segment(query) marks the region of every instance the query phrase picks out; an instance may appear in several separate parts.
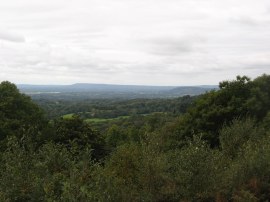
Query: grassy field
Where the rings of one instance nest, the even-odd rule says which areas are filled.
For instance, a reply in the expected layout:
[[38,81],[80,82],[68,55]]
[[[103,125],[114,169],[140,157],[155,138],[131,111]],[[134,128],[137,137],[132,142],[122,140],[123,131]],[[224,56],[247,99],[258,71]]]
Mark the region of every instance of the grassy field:
[[[131,117],[129,116],[118,116],[120,117],[112,118],[95,118],[85,119],[86,122],[92,122],[96,123],[101,122],[111,121],[121,119],[125,119]],[[74,114],[75,113],[70,113],[72,114],[68,114],[61,116],[65,119],[71,119]]]
[[61,116],[65,119],[71,119],[74,114],[75,113],[70,113],[72,114],[68,114]]
[[84,120],[87,122],[96,122],[94,123],[102,122],[111,121],[121,119],[125,119],[131,117],[129,116],[118,116],[120,117],[112,118],[106,118],[108,119],[102,118],[94,118]]

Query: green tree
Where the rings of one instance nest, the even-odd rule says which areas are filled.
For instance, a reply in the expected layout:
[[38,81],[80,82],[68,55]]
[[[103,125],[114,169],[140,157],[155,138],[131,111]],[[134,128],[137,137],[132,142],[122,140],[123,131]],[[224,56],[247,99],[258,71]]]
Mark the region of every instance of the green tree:
[[0,84],[0,139],[3,143],[7,136],[15,135],[21,137],[27,134],[31,135],[36,134],[32,137],[36,139],[36,140],[40,139],[42,135],[41,131],[45,129],[47,124],[42,111],[38,106],[31,101],[30,97],[20,93],[16,86],[8,81],[5,81]]
[[106,153],[104,140],[103,136],[97,131],[93,130],[91,126],[78,116],[76,116],[76,115],[69,119],[64,119],[62,118],[54,120],[53,127],[54,125],[55,130],[55,134],[52,140],[57,143],[63,144],[69,147],[71,143],[74,142],[81,146],[82,147],[86,147],[90,146],[93,151],[93,157],[97,159],[103,158]]
[[223,127],[220,132],[220,139],[221,147],[224,153],[232,158],[236,157],[243,148],[248,141],[252,141],[254,143],[258,142],[260,140],[264,137],[265,132],[263,128],[258,127],[254,119],[246,118],[242,120],[240,119],[234,119],[230,125],[226,126]]
[[114,124],[107,130],[106,135],[106,141],[109,146],[113,148],[115,148],[117,146],[126,142],[128,138],[126,134],[124,134],[122,130],[116,125]]
[[[195,102],[193,106],[189,108],[188,112],[182,117],[176,130],[181,140],[186,137],[190,137],[195,134],[201,134],[203,139],[207,140],[212,146],[219,146],[219,141],[218,132],[225,123],[230,123],[233,119],[241,117],[252,116],[260,118],[265,116],[269,107],[270,97],[268,94],[265,95],[264,91],[269,92],[266,89],[270,88],[269,76],[264,76],[251,81],[248,77],[244,76],[243,77],[237,76],[236,80],[230,81],[224,81],[219,84],[220,89],[217,91],[211,91],[199,97]],[[262,94],[265,96],[258,96]]]
[[270,75],[267,75],[265,74],[261,76],[256,78],[252,83],[252,87],[249,99],[247,100],[246,105],[247,106],[249,110],[251,115],[254,116],[260,121],[266,116],[269,111],[270,113],[270,103],[269,105],[270,99]]

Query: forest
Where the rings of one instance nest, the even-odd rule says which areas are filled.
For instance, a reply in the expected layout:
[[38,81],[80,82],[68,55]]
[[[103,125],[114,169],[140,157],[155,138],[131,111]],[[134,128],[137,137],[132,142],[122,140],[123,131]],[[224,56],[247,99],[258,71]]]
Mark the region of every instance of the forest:
[[8,81],[0,82],[0,201],[14,202],[35,201],[62,201],[66,202],[89,201],[107,202],[124,201],[166,202],[209,201],[223,202],[228,201],[244,202],[249,201],[270,201],[270,75],[264,74],[254,79],[244,76],[237,76],[234,80],[220,81],[218,89],[210,90],[200,95],[193,96],[187,95],[180,97],[172,98],[96,99],[73,100],[39,99],[33,99],[19,90],[16,85]]

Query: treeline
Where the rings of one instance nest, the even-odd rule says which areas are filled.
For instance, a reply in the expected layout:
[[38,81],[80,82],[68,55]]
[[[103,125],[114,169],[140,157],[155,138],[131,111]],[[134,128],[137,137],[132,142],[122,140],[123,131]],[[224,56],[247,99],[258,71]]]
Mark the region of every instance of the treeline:
[[54,100],[54,101],[43,99],[36,99],[35,101],[46,113],[49,119],[54,118],[68,114],[74,113],[85,119],[90,118],[115,118],[121,116],[131,116],[136,115],[149,114],[155,112],[168,112],[176,114],[181,114],[185,112],[188,107],[196,98],[196,96],[185,96],[180,98],[168,99],[130,99],[126,100],[120,99],[87,99],[83,101],[71,100]]
[[62,118],[47,120],[38,106],[31,101],[29,97],[19,93],[15,85],[4,81],[0,85],[0,133],[1,143],[0,166],[0,201],[176,201],[270,201],[270,75],[263,75],[253,80],[238,76],[236,80],[221,82],[219,90],[209,92],[197,98],[183,115],[174,116],[170,113],[155,113],[148,116],[139,115],[110,123],[104,124],[105,130],[96,130],[77,115],[70,119]]

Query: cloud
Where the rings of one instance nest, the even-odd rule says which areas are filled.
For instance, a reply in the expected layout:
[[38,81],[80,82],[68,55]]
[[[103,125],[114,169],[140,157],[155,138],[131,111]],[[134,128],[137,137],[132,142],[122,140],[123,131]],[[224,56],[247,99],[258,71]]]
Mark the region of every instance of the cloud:
[[[1,3],[0,12],[1,26],[6,29],[0,31],[0,80],[10,80],[19,83],[73,83],[82,82],[136,84],[167,85],[215,84],[221,80],[233,78],[238,74],[245,74],[253,76],[263,73],[270,73],[270,69],[267,68],[270,48],[270,14],[266,11],[270,6],[269,0],[254,1],[250,0],[205,0],[201,1],[195,0],[101,0],[79,0],[75,1],[53,0],[48,0],[41,3],[34,0],[11,0]],[[16,33],[23,33],[28,39],[24,37]]]
[[230,20],[231,22],[236,23],[241,25],[256,26],[261,24],[259,20],[256,19],[249,16],[238,16],[236,17],[232,17]]
[[162,55],[175,55],[187,53],[192,51],[193,47],[192,46],[192,42],[188,40],[185,40],[181,38],[164,37],[162,38],[157,38],[148,40],[149,48],[149,52],[153,54]]
[[25,42],[25,40],[24,36],[23,36],[19,34],[8,31],[2,30],[0,30],[0,40],[8,41],[13,42]]

